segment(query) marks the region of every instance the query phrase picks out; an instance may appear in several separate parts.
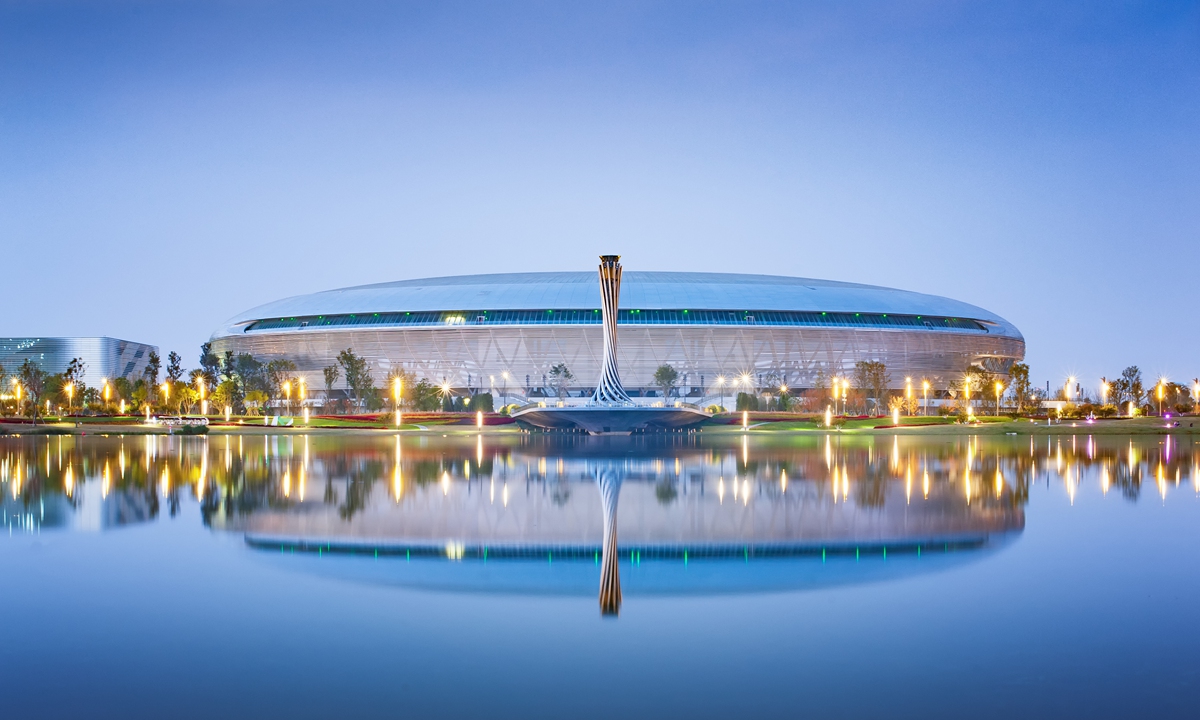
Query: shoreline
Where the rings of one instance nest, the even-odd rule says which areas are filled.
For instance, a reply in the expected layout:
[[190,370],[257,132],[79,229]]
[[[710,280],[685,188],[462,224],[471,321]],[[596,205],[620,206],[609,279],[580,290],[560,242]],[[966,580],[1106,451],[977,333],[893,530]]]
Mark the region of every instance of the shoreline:
[[[695,434],[724,437],[745,435],[779,437],[825,435],[898,435],[902,436],[975,435],[1011,436],[1054,435],[1200,435],[1200,416],[1186,415],[1172,418],[1129,418],[1097,420],[1091,423],[1084,420],[1068,420],[1052,424],[1040,421],[987,418],[977,423],[930,422],[924,417],[902,418],[901,425],[891,425],[888,418],[850,420],[831,429],[807,420],[780,420],[750,423],[748,427],[723,422],[704,424],[698,427]],[[221,423],[208,426],[208,433],[198,434],[177,432],[175,428],[139,423],[110,423],[91,421],[54,421],[33,425],[27,421],[13,422],[0,418],[0,436],[43,435],[158,435],[183,437],[210,435],[440,435],[514,435],[526,432],[516,423],[485,425],[481,428],[463,424],[405,424],[397,428],[373,423],[295,426],[274,426],[245,423]],[[682,433],[662,433],[664,437],[677,436]],[[556,433],[531,433],[550,436]]]

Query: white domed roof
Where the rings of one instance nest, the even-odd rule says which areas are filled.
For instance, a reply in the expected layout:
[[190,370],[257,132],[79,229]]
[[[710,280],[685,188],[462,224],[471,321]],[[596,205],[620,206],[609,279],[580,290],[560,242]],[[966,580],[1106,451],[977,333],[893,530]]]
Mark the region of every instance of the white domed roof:
[[[876,286],[784,276],[712,273],[626,271],[623,276],[620,301],[621,309],[668,310],[788,311],[924,315],[978,320],[987,325],[989,333],[1021,338],[1016,328],[999,316],[981,308],[949,298]],[[325,291],[282,299],[249,310],[230,319],[213,337],[239,332],[253,321],[291,317],[404,312],[595,309],[601,307],[598,280],[596,272],[547,272],[451,276],[390,282]]]

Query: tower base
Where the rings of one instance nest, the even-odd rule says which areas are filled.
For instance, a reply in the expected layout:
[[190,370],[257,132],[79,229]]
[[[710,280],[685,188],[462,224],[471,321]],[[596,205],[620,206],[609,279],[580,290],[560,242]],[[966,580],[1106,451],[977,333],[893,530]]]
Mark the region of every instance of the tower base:
[[695,425],[711,417],[710,413],[695,407],[642,407],[634,406],[616,407],[594,406],[568,407],[539,407],[535,406],[515,411],[512,416],[517,421],[543,429],[582,430],[594,435],[605,434],[628,434],[636,430],[673,430]]

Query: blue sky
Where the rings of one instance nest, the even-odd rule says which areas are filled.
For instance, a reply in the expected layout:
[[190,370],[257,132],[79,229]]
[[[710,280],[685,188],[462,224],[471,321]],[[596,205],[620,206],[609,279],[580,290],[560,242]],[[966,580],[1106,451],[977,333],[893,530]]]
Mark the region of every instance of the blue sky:
[[1200,7],[1196,3],[692,2],[671,3],[0,2],[0,232],[5,260],[2,335],[109,335],[152,342],[195,363],[198,345],[229,315],[282,296],[362,283],[444,274],[592,268],[600,252],[621,253],[629,269],[764,272],[874,283],[955,297],[990,309],[1015,323],[1026,336],[1034,378],[1056,384],[1072,373],[1090,384],[1131,364],[1184,381],[1200,374],[1200,252]]

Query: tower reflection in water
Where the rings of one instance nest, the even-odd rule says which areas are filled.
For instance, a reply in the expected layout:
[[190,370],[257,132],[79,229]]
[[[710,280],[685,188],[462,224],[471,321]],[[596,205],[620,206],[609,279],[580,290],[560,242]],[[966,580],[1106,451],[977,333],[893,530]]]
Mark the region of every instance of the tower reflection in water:
[[604,522],[602,542],[602,552],[599,597],[599,603],[602,614],[615,615],[619,613],[621,602],[621,592],[618,559],[617,526],[617,509],[622,479],[623,469],[618,462],[609,462],[596,465],[593,470],[601,496]]
[[[242,533],[251,548],[272,550],[276,560],[310,571],[380,582],[447,590],[543,593],[599,593],[602,613],[616,613],[625,592],[670,594],[775,590],[874,580],[934,568],[934,554],[965,563],[993,548],[1022,531],[1028,490],[1034,482],[1060,486],[1073,503],[1086,496],[1105,501],[1139,500],[1148,487],[1155,501],[1200,493],[1200,478],[1192,445],[1172,439],[1065,436],[1046,438],[923,438],[810,436],[719,441],[693,436],[558,439],[536,436],[290,436],[0,437],[0,516],[10,532],[39,532],[56,528],[102,530],[176,514],[194,502],[204,523],[217,530]],[[305,550],[314,558],[335,554],[404,559],[407,563],[360,563],[348,558],[305,564]]]

